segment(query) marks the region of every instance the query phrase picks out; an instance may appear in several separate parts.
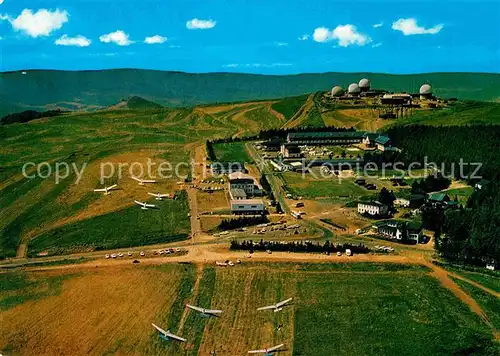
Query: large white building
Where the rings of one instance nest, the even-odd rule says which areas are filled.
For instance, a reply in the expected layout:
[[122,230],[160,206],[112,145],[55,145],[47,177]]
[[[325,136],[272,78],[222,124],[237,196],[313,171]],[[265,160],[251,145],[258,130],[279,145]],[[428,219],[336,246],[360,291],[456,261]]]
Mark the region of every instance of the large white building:
[[388,206],[377,201],[372,201],[374,202],[359,202],[358,205],[358,213],[362,214],[366,213],[373,216],[384,216],[388,214],[388,210],[389,208]]
[[239,200],[231,200],[231,212],[234,214],[260,214],[264,213],[265,209],[264,203],[262,199],[241,199]]
[[253,177],[247,174],[240,172],[235,172],[228,175],[229,180],[229,190],[236,189],[241,189],[248,195],[260,195],[262,190],[260,186]]

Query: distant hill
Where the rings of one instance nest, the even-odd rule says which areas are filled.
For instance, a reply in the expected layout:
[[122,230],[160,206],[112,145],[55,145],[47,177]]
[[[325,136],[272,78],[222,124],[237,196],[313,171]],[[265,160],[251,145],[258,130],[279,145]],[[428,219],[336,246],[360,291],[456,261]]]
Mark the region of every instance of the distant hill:
[[127,107],[130,109],[149,109],[160,108],[163,106],[156,103],[142,98],[137,96],[132,96],[134,97],[129,98],[127,102]]
[[490,101],[500,100],[500,74],[476,73],[435,73],[404,75],[396,75],[372,73],[330,73],[287,75],[280,76],[228,73],[217,73],[195,74],[176,72],[130,69],[95,71],[70,71],[30,70],[23,72],[8,72],[0,73],[0,116],[29,109],[46,110],[59,108],[65,110],[93,110],[113,105],[125,97],[137,96],[161,105],[178,107],[204,104],[277,98],[296,96],[317,91],[328,90],[335,85],[346,87],[364,77],[371,79],[372,87],[396,91],[417,92],[421,84],[430,82],[437,96]]

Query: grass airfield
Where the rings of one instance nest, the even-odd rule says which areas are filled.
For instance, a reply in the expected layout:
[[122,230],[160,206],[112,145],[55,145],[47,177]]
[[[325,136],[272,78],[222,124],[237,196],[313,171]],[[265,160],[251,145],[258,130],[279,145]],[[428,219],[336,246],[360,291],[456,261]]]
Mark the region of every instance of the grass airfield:
[[[4,326],[0,335],[0,349],[9,354],[132,354],[189,355],[206,354],[215,350],[218,355],[240,355],[251,349],[285,343],[287,348],[280,355],[310,355],[449,354],[478,345],[491,337],[490,331],[474,313],[430,275],[427,267],[408,265],[362,263],[340,264],[245,263],[232,269],[217,269],[212,265],[168,264],[159,266],[83,267],[45,271],[8,272],[0,275],[2,294],[0,317]],[[153,322],[189,340],[185,344],[166,341],[159,338],[151,326]],[[186,303],[225,310],[219,318],[206,318],[183,307]],[[257,308],[290,297],[294,298],[293,303],[280,312],[264,311],[256,312]]]

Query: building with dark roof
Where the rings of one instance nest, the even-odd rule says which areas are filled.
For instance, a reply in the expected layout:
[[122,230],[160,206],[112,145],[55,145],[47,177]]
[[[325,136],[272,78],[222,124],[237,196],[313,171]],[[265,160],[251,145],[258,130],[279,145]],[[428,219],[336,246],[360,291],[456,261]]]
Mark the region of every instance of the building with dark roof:
[[230,190],[230,196],[232,200],[239,200],[246,199],[247,197],[246,191],[240,188],[233,188],[231,189]]
[[346,131],[344,132],[305,132],[289,133],[287,137],[287,144],[304,145],[339,145],[360,144],[365,134],[365,131]]
[[296,145],[290,144],[283,144],[281,147],[281,153],[284,159],[285,158],[300,158],[302,155],[301,149]]
[[417,222],[407,221],[389,220],[385,220],[378,223],[374,225],[376,232],[383,237],[392,239],[403,242],[418,243],[425,241],[423,233],[423,228],[421,223]]
[[389,137],[381,135],[375,139],[375,143],[378,150],[383,151],[387,150],[392,147],[392,143]]

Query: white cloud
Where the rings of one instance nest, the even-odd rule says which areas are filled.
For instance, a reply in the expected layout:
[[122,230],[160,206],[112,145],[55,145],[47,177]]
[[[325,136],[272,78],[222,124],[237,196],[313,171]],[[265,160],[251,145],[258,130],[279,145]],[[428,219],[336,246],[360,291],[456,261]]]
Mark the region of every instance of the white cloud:
[[276,42],[276,44],[275,42],[276,46],[280,47],[284,47],[288,46],[288,43],[286,42]]
[[193,18],[193,19],[186,22],[186,28],[191,30],[196,29],[210,29],[216,26],[216,21],[211,20],[213,19],[207,20],[202,20],[195,18]]
[[108,43],[114,43],[120,46],[127,46],[133,43],[135,43],[129,39],[129,35],[125,33],[125,32],[121,30],[117,30],[117,31],[107,34],[100,36],[99,39],[101,42]]
[[91,44],[91,40],[90,40],[84,36],[80,35],[78,35],[74,37],[69,37],[68,35],[64,34],[63,36],[58,39],[54,42],[56,45],[69,46],[87,47]]
[[164,37],[159,35],[155,35],[153,36],[147,37],[145,38],[144,43],[151,44],[159,44],[163,43],[167,41],[167,37]]
[[300,38],[298,38],[300,41],[304,41],[309,39],[309,35],[305,34],[302,35],[298,37]]
[[24,9],[17,18],[12,18],[7,15],[0,15],[0,20],[8,20],[11,24],[14,30],[24,32],[31,37],[46,36],[50,35],[54,31],[60,29],[64,23],[68,22],[68,13],[64,10],[62,11],[58,9],[53,11],[45,9],[41,9],[34,13],[29,9]]
[[362,46],[371,41],[370,37],[358,32],[356,26],[349,24],[345,25],[340,25],[335,28],[332,33],[332,38],[338,40],[338,44],[342,47],[346,47],[352,45],[357,45]]
[[319,27],[314,30],[313,37],[314,41],[319,42],[325,42],[329,40],[331,35],[329,29],[325,27]]
[[443,24],[439,24],[433,27],[427,29],[423,27],[418,26],[416,19],[412,18],[408,18],[404,19],[402,18],[392,23],[392,29],[395,30],[400,31],[406,36],[410,35],[427,34],[435,34],[439,33],[444,26]]
[[325,42],[333,40],[337,40],[339,46],[346,47],[352,45],[357,45],[362,46],[370,42],[371,42],[371,38],[364,34],[358,32],[356,26],[349,24],[344,25],[339,25],[331,31],[325,27],[320,27],[315,29],[313,35],[313,39],[317,42]]
[[382,43],[378,42],[380,43],[376,43],[372,45],[372,48],[376,48],[382,46]]
[[379,28],[383,26],[383,22],[375,24],[374,23],[373,28]]

